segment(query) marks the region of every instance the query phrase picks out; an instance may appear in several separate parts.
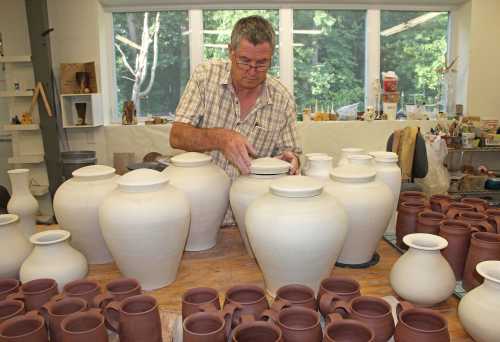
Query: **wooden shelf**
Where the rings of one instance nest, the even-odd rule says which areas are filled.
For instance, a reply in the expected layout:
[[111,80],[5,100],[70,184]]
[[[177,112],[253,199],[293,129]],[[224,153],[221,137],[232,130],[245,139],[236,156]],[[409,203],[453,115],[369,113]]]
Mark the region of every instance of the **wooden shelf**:
[[97,95],[100,93],[76,93],[72,94],[61,94],[61,97],[67,97],[82,96],[86,96]]
[[29,90],[31,91],[0,91],[0,97],[32,97],[33,95],[33,91]]
[[0,57],[0,63],[27,63],[31,62],[31,56],[29,55],[20,55],[16,56],[6,56]]
[[500,146],[486,146],[486,147],[466,148],[448,148],[448,151],[451,152],[500,152]]
[[11,164],[36,164],[44,162],[44,155],[25,155],[23,156],[17,156],[9,157],[8,159],[8,163]]
[[9,125],[4,125],[3,128],[6,131],[29,131],[38,130],[40,129],[39,124],[7,124]]
[[102,126],[104,124],[96,124],[94,125],[67,125],[63,127],[65,128],[93,128]]

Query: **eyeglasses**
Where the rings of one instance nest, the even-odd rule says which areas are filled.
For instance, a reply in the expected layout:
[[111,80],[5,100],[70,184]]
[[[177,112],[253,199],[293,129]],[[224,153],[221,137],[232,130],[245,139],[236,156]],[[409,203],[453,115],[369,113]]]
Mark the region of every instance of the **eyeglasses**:
[[265,71],[269,68],[270,64],[270,62],[260,63],[253,65],[247,62],[239,61],[236,62],[236,63],[241,70],[247,71],[251,69],[251,68],[255,68],[256,70],[257,71],[261,71],[259,72]]

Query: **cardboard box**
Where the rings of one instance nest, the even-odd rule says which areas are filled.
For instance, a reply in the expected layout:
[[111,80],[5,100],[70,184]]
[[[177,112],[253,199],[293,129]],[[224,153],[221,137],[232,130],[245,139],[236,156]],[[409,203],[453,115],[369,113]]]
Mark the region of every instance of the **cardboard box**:
[[90,83],[89,85],[90,93],[98,93],[96,75],[95,62],[89,62],[85,63],[61,63],[60,68],[60,80],[61,94],[80,94],[80,87],[76,80],[76,72],[88,72],[90,75]]

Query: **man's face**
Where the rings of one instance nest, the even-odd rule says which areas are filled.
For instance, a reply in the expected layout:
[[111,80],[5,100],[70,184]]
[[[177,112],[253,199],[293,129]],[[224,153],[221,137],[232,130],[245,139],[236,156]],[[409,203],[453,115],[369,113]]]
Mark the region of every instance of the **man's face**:
[[270,44],[266,42],[260,44],[254,45],[246,39],[241,39],[238,48],[234,50],[230,48],[230,58],[232,63],[231,70],[231,75],[233,83],[237,87],[245,89],[253,89],[257,87],[265,81],[268,69],[271,64],[273,50]]

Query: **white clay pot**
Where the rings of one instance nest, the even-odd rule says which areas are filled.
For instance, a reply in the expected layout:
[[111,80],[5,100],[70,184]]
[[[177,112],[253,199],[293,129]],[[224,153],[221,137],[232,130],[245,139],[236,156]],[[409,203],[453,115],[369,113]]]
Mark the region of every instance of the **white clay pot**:
[[34,246],[33,250],[29,256],[22,265],[20,271],[20,280],[24,283],[35,279],[44,278],[50,278],[56,280],[60,292],[66,283],[86,277],[88,270],[87,262],[83,254],[72,247],[69,243],[70,233],[64,230],[49,230],[32,235],[30,241]]
[[393,207],[393,195],[388,186],[376,179],[376,171],[371,165],[371,157],[366,155],[355,155],[349,157],[349,164],[335,168],[331,174],[331,181],[325,185],[325,191],[335,197],[344,207],[349,218],[349,228],[343,248],[337,261],[342,264],[353,265],[359,265],[369,262],[372,258],[389,222]]
[[279,287],[294,283],[309,286],[317,292],[322,279],[329,276],[344,242],[347,230],[347,217],[343,208],[331,195],[323,192],[321,183],[309,177],[303,176],[287,176],[274,181],[270,186],[270,192],[256,199],[248,208],[245,220],[249,239],[259,265],[263,273],[267,290],[274,297]]
[[500,261],[483,261],[476,266],[476,270],[484,279],[483,284],[468,292],[461,300],[459,304],[458,311],[459,318],[461,323],[467,332],[476,342],[487,342],[499,340],[500,334],[500,326],[498,322],[500,315]]
[[326,155],[312,155],[307,158],[307,167],[304,171],[304,175],[311,177],[316,179],[324,184],[329,180],[331,169],[332,171],[332,163],[333,157]]
[[279,159],[266,157],[253,160],[250,169],[250,175],[238,177],[233,183],[230,190],[230,203],[243,241],[249,256],[255,258],[247,236],[245,221],[245,217],[248,206],[257,198],[269,192],[269,187],[270,183],[278,178],[285,177],[290,168],[290,164]]
[[189,203],[187,197],[180,191],[169,184],[169,179],[163,174],[157,171],[149,169],[137,169],[126,174],[117,181],[118,186],[103,202],[99,210],[99,221],[103,236],[114,259],[123,276],[127,277],[136,278],[144,289],[151,290],[163,287],[171,283],[175,280],[188,234],[189,224]]
[[341,156],[339,161],[336,166],[342,166],[348,164],[348,157],[352,155],[361,155],[365,154],[365,150],[361,148],[356,148],[351,147],[347,148],[342,148],[341,151]]
[[90,165],[76,170],[72,173],[73,177],[62,184],[58,189],[54,197],[54,211],[60,227],[70,232],[72,237],[71,242],[73,246],[85,255],[89,264],[102,264],[112,262],[112,257],[102,235],[98,217],[99,207],[103,201],[117,186],[116,182],[119,177],[115,173],[115,168],[102,165]]
[[172,165],[166,168],[163,172],[169,178],[172,185],[185,193],[190,202],[191,212],[191,220],[188,239],[185,251],[200,251],[210,249],[216,245],[219,230],[229,205],[229,199],[230,179],[222,169],[211,162],[211,156],[202,153],[192,152],[176,155],[170,161]]
[[311,153],[307,153],[303,155],[303,159],[301,171],[303,175],[304,174],[309,166],[309,160],[311,157],[318,156],[328,156],[328,154],[319,152],[315,152]]
[[30,187],[30,169],[14,169],[7,171],[12,187],[12,195],[7,206],[7,211],[12,214],[15,214],[19,216],[19,224],[23,233],[27,239],[36,232],[36,218],[39,208],[39,204],[35,197],[31,194]]
[[400,257],[392,267],[390,275],[390,283],[394,291],[402,298],[415,304],[423,306],[431,306],[446,300],[452,294],[456,284],[454,273],[446,259],[442,256],[440,251],[448,246],[447,240],[437,235],[421,233],[407,234],[403,239],[404,243],[409,246],[408,251]]
[[0,217],[0,278],[18,278],[21,265],[31,252],[32,246],[22,232],[19,223],[19,217],[14,214],[2,214]]

